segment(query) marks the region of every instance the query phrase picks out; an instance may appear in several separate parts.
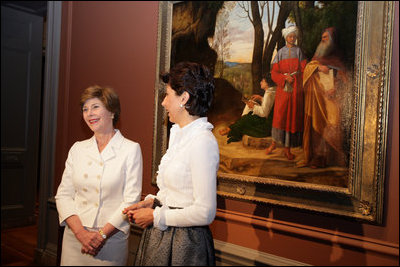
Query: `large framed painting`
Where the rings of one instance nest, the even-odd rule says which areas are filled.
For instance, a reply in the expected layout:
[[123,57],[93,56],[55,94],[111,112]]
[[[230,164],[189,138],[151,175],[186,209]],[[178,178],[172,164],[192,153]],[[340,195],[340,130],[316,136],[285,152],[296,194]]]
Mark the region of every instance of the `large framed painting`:
[[[218,172],[218,195],[222,197],[343,217],[378,224],[382,223],[384,196],[384,191],[391,61],[394,15],[394,3],[389,1],[342,1],[258,1],[159,1],[158,49],[155,89],[155,105],[152,174],[152,183],[156,183],[158,165],[167,148],[170,125],[162,105],[164,85],[159,78],[160,74],[167,71],[178,62],[189,61],[201,63],[209,67],[214,74],[216,88],[213,106],[208,115],[208,119],[214,126],[213,132],[218,142],[220,151],[220,164]],[[280,80],[279,75],[294,75],[298,78],[296,84]],[[292,47],[283,39],[292,33],[293,25],[297,37]],[[299,62],[295,71],[285,69],[287,59]],[[293,47],[297,49],[296,56],[290,56]],[[290,95],[290,100],[282,95]]]

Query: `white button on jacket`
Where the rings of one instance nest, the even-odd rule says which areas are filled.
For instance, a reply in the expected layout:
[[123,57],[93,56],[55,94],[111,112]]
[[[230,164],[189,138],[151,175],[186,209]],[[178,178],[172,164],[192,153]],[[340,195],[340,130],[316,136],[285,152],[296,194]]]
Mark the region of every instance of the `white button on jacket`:
[[78,215],[84,227],[103,227],[106,223],[110,223],[118,229],[127,234],[130,226],[126,216],[122,214],[122,210],[126,207],[140,200],[142,184],[142,156],[141,149],[139,144],[123,137],[118,129],[101,154],[98,150],[97,144],[94,136],[90,139],[75,143],[70,149],[62,179],[55,197],[59,216],[60,226],[66,226],[65,220],[72,215]]

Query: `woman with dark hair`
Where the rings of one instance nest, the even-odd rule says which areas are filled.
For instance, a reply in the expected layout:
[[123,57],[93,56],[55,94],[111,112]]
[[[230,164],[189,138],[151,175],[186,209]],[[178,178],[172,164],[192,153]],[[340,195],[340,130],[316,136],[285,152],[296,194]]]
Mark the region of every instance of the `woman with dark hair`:
[[112,265],[117,266],[126,265],[128,254],[128,239],[130,231],[129,222],[121,214],[122,209],[140,200],[142,181],[142,156],[139,144],[123,137],[119,130],[114,128],[120,116],[120,106],[119,97],[112,88],[96,86],[91,86],[84,90],[80,101],[83,119],[94,134],[92,138],[75,143],[70,149],[61,182],[55,196],[60,225],[65,227],[62,246],[61,265],[68,265],[89,266]]
[[208,225],[213,221],[216,213],[216,177],[219,164],[219,151],[216,139],[211,131],[213,127],[207,120],[206,114],[211,105],[215,88],[212,74],[205,66],[195,63],[184,62],[178,64],[166,74],[162,76],[162,80],[167,84],[165,97],[162,103],[173,125],[170,132],[169,146],[159,165],[157,183],[159,190],[156,196],[148,195],[144,200],[125,209],[123,213],[128,214],[131,221],[145,229],[140,242],[135,265],[178,265],[183,266],[196,265],[200,266],[215,265],[213,238]]

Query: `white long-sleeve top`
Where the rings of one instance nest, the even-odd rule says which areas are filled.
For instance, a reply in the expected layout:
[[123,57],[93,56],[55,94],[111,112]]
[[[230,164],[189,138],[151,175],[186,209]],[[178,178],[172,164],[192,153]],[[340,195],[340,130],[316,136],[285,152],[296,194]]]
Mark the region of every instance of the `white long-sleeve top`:
[[[214,127],[208,122],[206,117],[202,117],[181,128],[177,124],[173,125],[170,132],[169,147],[161,160],[159,167],[157,179],[157,183],[159,190],[157,194],[157,198],[164,206],[155,208],[153,213],[154,219],[153,226],[165,231],[168,226],[174,226],[183,227],[208,225],[214,220],[216,212],[216,182],[217,172],[219,165],[219,150],[217,142],[211,131]],[[178,207],[183,209],[169,209],[169,207]],[[155,196],[149,194],[146,198]]]
[[269,87],[265,92],[262,101],[261,105],[255,105],[252,109],[250,108],[246,105],[243,111],[242,116],[249,113],[251,111],[253,111],[253,114],[258,116],[261,117],[268,117],[269,114],[271,110],[275,100],[276,87]]
[[94,136],[90,139],[75,143],[71,148],[68,155],[63,176],[55,197],[59,218],[60,225],[64,226],[66,224],[65,220],[72,215],[78,215],[83,225],[92,228],[102,227],[107,223],[109,223],[126,234],[129,233],[130,224],[122,212],[124,208],[140,200],[142,185],[142,157],[140,145],[123,137],[117,129],[115,134],[101,153],[99,152],[96,141]]

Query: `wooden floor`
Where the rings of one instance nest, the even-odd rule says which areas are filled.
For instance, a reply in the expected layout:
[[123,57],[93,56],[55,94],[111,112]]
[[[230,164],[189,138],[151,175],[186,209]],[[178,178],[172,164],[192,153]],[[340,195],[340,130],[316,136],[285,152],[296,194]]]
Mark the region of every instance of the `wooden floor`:
[[37,245],[37,225],[33,225],[25,227],[17,228],[13,228],[1,230],[1,266],[36,266],[34,263],[34,251]]

